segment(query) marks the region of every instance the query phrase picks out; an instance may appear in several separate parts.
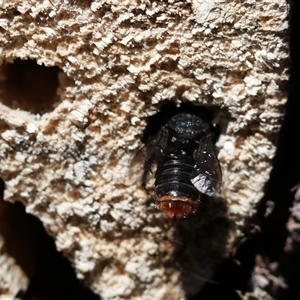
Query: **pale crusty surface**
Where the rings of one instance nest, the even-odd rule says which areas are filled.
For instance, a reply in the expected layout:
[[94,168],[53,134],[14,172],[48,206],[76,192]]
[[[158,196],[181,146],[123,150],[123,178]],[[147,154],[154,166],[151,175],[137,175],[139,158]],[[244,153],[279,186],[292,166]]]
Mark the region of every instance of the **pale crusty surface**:
[[[287,77],[287,6],[284,0],[204,1],[32,1],[0,1],[0,58],[3,64],[17,59],[33,59],[46,66],[58,66],[64,71],[59,74],[59,102],[54,110],[40,115],[5,104],[5,90],[1,90],[0,119],[0,156],[1,176],[6,185],[5,200],[13,201],[22,200],[29,212],[37,216],[55,239],[57,247],[72,261],[79,278],[85,279],[92,290],[106,299],[182,299],[198,290],[210,277],[215,267],[230,251],[233,241],[242,236],[245,223],[255,212],[255,206],[263,194],[263,187],[268,178],[275,149],[274,136],[279,129],[286,97],[284,87]],[[221,126],[221,134],[217,145],[223,173],[223,186],[220,197],[210,200],[201,217],[179,222],[169,221],[152,206],[151,196],[142,189],[138,180],[132,181],[129,177],[129,168],[132,158],[141,145],[140,139],[148,116],[154,114],[166,100],[171,100],[178,104],[188,101],[196,105],[215,107],[216,117],[214,122]],[[5,88],[5,75],[3,70],[1,79]]]

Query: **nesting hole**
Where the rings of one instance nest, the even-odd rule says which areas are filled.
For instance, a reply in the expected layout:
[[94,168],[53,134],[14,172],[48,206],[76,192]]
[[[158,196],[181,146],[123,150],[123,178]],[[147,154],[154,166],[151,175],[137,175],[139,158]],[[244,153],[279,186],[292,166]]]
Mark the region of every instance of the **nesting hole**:
[[51,111],[60,100],[57,90],[59,86],[58,74],[62,71],[57,67],[48,67],[36,64],[36,61],[30,59],[26,60],[17,59],[12,63],[6,63],[1,66],[0,77],[0,101],[5,105],[13,109],[19,109],[31,112],[32,113],[40,113],[40,114]]
[[[194,105],[188,102],[183,103],[178,107],[173,101],[168,101],[160,108],[159,112],[148,118],[146,127],[145,128],[141,140],[145,144],[149,138],[149,137],[153,136],[159,131],[162,126],[166,124],[168,120],[172,118],[175,115],[179,113],[187,113],[196,115],[200,117],[207,123],[211,125],[211,123],[217,113],[221,109],[213,107],[206,107]],[[215,142],[220,134],[220,126],[211,126],[211,130],[213,134],[213,138]],[[226,115],[229,113],[225,112],[221,113]]]

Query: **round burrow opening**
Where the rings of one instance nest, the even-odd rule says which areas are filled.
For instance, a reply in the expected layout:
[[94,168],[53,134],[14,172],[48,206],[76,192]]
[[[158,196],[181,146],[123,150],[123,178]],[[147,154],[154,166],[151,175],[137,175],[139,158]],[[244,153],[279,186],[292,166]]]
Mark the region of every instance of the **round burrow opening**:
[[0,102],[13,109],[18,109],[37,114],[37,113],[42,114],[53,110],[60,100],[57,90],[59,86],[59,81],[58,74],[63,71],[58,67],[47,67],[42,65],[38,65],[36,61],[31,59],[25,60],[17,59],[12,63],[4,63],[0,69]]

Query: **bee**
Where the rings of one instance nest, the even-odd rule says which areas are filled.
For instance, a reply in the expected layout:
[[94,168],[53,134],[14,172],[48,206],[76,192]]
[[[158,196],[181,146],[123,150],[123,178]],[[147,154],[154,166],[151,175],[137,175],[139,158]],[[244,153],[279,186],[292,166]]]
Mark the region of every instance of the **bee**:
[[179,219],[185,218],[197,212],[199,206],[205,195],[209,196],[213,196],[217,194],[221,187],[222,175],[220,165],[215,152],[212,140],[212,135],[208,124],[199,116],[188,113],[179,113],[170,118],[158,131],[154,136],[148,138],[144,148],[144,167],[142,177],[142,186],[145,187],[153,165],[156,165],[154,189],[154,199],[157,207],[169,217]]

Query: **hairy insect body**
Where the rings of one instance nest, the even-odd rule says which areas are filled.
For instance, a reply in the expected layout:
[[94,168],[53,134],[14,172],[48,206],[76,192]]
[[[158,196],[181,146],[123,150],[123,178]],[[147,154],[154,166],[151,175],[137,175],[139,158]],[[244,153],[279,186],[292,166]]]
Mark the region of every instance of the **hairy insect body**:
[[196,212],[201,202],[201,198],[205,195],[213,196],[218,192],[221,182],[221,171],[219,163],[215,154],[208,125],[199,117],[195,115],[184,113],[174,115],[159,131],[155,136],[150,138],[146,145],[146,158],[142,184],[145,186],[148,174],[153,163],[157,163],[157,168],[155,173],[154,196],[157,205],[165,214],[171,218],[184,218]]

